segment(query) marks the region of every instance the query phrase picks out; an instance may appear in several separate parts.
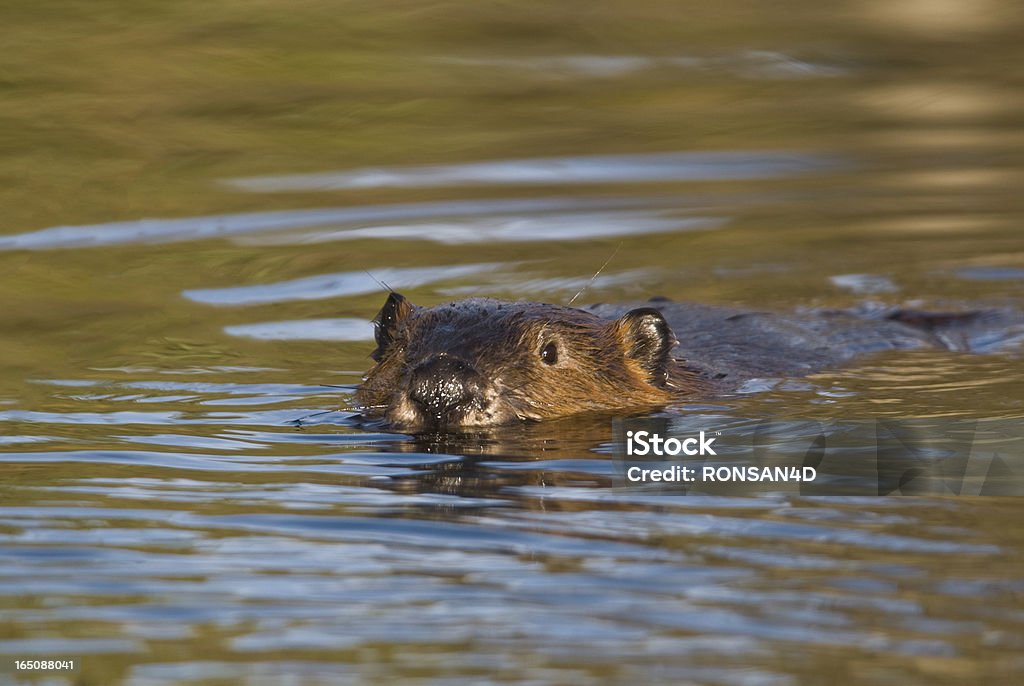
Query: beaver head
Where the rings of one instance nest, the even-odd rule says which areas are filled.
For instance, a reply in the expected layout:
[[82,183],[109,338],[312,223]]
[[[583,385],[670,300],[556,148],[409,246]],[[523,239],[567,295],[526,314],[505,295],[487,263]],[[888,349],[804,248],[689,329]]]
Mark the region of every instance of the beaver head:
[[635,309],[612,321],[582,310],[547,304],[474,298],[427,308],[414,306],[402,295],[392,292],[374,321],[377,347],[372,356],[376,363],[357,390],[356,400],[367,416],[380,416],[396,427],[414,430],[437,430],[505,424],[523,420],[543,420],[577,413],[663,406],[676,395],[672,372],[677,363],[669,355],[677,340],[661,313],[651,308]]

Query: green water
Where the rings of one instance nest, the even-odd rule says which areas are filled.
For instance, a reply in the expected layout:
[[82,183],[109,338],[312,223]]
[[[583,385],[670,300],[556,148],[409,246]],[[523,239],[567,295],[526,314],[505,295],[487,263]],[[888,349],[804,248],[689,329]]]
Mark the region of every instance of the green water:
[[[371,363],[367,324],[385,298],[367,271],[425,306],[472,294],[567,303],[614,252],[613,259],[577,302],[626,302],[660,296],[764,309],[856,306],[867,301],[935,307],[1024,306],[1023,15],[1011,2],[676,3],[672,2],[218,2],[6,3],[0,10],[5,46],[0,61],[0,625],[0,679],[52,684],[588,683],[833,684],[1013,683],[1024,671],[1024,533],[1021,504],[1011,498],[817,499],[781,494],[752,498],[644,498],[612,490],[607,427],[559,423],[488,443],[421,444],[360,428],[351,419],[351,387]],[[717,417],[1020,419],[1024,414],[1020,348],[980,355],[925,351],[882,356],[715,406]],[[12,658],[76,658],[76,673],[16,674]],[[338,408],[297,428],[294,420]]]

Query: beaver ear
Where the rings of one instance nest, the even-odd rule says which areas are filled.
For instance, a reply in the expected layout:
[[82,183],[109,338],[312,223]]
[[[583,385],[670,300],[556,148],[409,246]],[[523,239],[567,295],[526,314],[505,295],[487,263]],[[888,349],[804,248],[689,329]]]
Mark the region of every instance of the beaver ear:
[[414,306],[403,296],[393,290],[389,295],[384,305],[373,320],[375,331],[375,339],[378,347],[370,356],[375,360],[379,360],[383,353],[393,341],[398,327],[402,320],[413,310]]
[[652,382],[658,384],[665,383],[671,359],[669,354],[677,341],[667,322],[658,310],[651,308],[638,308],[628,312],[615,322],[616,332],[622,342],[627,357],[637,361],[650,376]]

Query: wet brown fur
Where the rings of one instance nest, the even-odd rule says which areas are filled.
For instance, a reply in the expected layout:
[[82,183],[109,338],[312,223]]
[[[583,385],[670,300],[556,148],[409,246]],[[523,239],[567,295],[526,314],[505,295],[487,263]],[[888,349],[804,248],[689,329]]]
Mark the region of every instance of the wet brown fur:
[[[409,376],[419,363],[439,355],[455,357],[469,364],[479,375],[483,400],[467,411],[462,425],[485,425],[554,418],[578,413],[658,407],[702,391],[704,381],[668,355],[676,341],[660,313],[644,307],[612,321],[582,310],[532,302],[508,302],[482,298],[459,301],[423,309],[394,294],[376,320],[378,347],[371,356],[377,361],[356,393],[356,400],[368,416],[383,416],[393,425],[414,427],[419,423],[408,397]],[[551,342],[557,347],[557,363],[549,365],[542,361],[541,350]]]

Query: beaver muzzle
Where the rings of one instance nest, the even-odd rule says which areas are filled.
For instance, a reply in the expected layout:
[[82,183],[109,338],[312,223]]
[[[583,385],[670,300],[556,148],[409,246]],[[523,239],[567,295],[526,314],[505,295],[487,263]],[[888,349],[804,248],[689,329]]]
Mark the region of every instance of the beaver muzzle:
[[478,373],[468,364],[443,352],[416,366],[411,374],[408,387],[408,397],[427,422],[439,427],[458,423],[465,411],[479,401],[479,394],[482,387],[482,380]]

